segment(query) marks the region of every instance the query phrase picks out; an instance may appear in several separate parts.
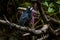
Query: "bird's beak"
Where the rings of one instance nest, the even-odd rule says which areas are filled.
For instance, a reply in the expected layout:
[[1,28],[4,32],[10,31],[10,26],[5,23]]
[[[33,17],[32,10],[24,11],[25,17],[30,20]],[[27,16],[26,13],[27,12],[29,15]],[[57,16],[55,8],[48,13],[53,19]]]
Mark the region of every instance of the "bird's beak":
[[34,8],[32,7],[29,9],[32,10]]

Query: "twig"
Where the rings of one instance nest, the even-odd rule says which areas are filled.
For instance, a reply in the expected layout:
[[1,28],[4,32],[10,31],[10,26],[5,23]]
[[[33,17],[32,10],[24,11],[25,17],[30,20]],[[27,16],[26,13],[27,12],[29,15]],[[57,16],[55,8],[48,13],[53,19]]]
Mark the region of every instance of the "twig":
[[49,21],[50,21],[60,24],[59,20],[57,20],[49,16],[48,15]]
[[40,19],[34,24],[34,28],[40,20]]
[[49,34],[48,34],[43,37],[36,40],[41,40],[45,39],[49,37]]
[[[45,34],[48,28],[48,25],[46,23],[40,30],[36,30],[35,29],[36,33],[40,33],[40,34],[44,32]],[[31,35],[29,32],[28,34],[26,33],[22,35],[26,36]],[[26,34],[27,35],[25,35],[25,34]]]
[[5,20],[7,21],[5,22],[9,22],[6,17],[7,16],[3,15]]
[[60,35],[60,28],[59,28],[55,30],[55,32],[57,36]]
[[39,29],[44,25],[39,25],[35,27],[35,29]]
[[47,23],[48,23],[49,20],[48,19],[42,7],[42,2],[39,0],[37,2],[37,5],[42,18],[46,24]]
[[56,32],[60,31],[60,28],[59,28],[54,31]]
[[21,36],[26,36],[30,35],[30,33],[26,33]]

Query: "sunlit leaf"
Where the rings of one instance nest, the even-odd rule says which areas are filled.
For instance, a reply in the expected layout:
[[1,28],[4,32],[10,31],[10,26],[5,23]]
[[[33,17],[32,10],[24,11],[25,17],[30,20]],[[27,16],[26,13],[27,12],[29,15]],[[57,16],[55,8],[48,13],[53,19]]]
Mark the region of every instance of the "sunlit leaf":
[[42,4],[48,7],[48,2],[45,2]]
[[60,4],[60,0],[55,3]]
[[49,7],[53,7],[54,5],[55,4],[51,3],[50,2]]
[[49,7],[48,10],[49,13],[54,12],[54,9]]

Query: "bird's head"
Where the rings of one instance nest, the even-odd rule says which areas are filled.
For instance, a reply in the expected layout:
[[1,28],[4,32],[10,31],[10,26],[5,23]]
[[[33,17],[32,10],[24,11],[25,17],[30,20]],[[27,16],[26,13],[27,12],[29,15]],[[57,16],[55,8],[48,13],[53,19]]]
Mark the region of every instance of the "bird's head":
[[33,7],[28,6],[27,10],[25,10],[29,13],[31,13],[31,12],[33,8]]

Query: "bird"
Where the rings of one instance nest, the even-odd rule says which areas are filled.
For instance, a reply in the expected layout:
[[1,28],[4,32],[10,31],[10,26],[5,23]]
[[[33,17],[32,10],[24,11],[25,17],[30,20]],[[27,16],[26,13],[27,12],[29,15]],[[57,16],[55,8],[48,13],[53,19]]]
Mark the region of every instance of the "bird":
[[28,7],[21,15],[19,19],[18,24],[21,26],[26,26],[26,24],[28,24],[31,19],[31,13],[33,8],[32,7]]

